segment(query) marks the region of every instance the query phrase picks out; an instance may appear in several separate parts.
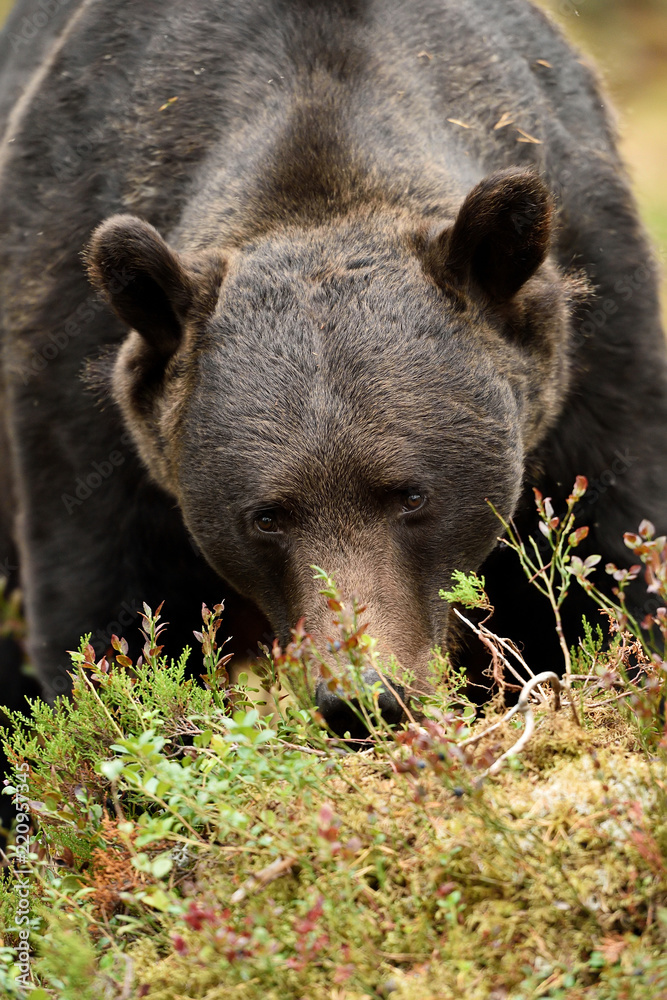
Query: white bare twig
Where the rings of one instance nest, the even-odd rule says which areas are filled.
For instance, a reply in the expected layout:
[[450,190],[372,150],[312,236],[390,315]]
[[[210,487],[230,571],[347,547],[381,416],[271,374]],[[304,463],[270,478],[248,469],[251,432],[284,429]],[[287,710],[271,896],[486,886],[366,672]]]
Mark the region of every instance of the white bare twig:
[[517,704],[507,711],[503,717],[483,732],[470,737],[458,743],[458,747],[466,747],[480,741],[508,721],[519,712],[527,716],[530,705],[528,699],[535,685],[549,681],[553,684],[556,695],[555,711],[560,709],[560,693],[562,685],[557,675],[552,672],[543,672],[525,683]]
[[560,708],[560,694],[562,687],[560,678],[554,673],[550,671],[545,671],[530,679],[524,686],[516,705],[511,708],[500,721],[484,733],[480,735],[480,739],[494,728],[510,719],[519,712],[524,715],[524,730],[519,739],[488,768],[480,776],[480,781],[486,777],[498,773],[503,762],[508,758],[521,752],[532,736],[535,728],[535,721],[533,709],[530,698],[533,688],[539,684],[549,682],[554,689],[556,698],[554,707],[556,711]]
[[253,874],[246,880],[242,886],[231,895],[230,902],[234,904],[242,902],[250,893],[257,892],[273,881],[290,871],[296,863],[296,858],[278,858],[262,870]]
[[[457,608],[452,608],[455,613],[480,639],[488,648],[492,648],[503,663],[516,679],[523,685],[518,705],[525,696],[529,697],[536,687],[543,704],[547,704],[545,693],[540,687],[544,680],[540,681],[539,678],[545,678],[546,674],[542,673],[536,676],[519,652],[512,644],[493,633],[483,625],[477,626],[463,615]],[[571,689],[568,681],[563,681],[551,672],[547,672],[550,677],[555,677],[558,682],[558,688],[554,688],[557,700],[556,710],[560,707],[560,694],[561,690],[567,689],[569,693],[569,704],[573,719],[577,726],[581,726],[576,709]],[[527,682],[521,676],[508,659],[498,647],[499,645],[512,653],[526,670],[531,679]],[[519,710],[517,705],[500,723],[494,724],[493,729]]]

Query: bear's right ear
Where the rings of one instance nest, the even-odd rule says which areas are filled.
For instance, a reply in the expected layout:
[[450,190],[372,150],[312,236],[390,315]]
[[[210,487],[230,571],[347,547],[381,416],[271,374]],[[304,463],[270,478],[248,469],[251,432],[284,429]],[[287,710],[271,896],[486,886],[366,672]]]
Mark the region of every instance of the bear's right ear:
[[215,250],[181,256],[169,247],[154,227],[132,215],[116,215],[103,222],[94,232],[84,255],[90,280],[124,322],[137,331],[158,355],[168,357],[179,347],[186,320],[209,315],[215,307],[226,267],[223,259]]
[[432,242],[427,255],[427,266],[438,285],[459,288],[472,284],[495,303],[502,304],[511,300],[545,260],[549,249],[553,208],[552,197],[540,177],[533,171],[510,169],[487,176],[471,190],[464,200],[453,226],[445,230]]

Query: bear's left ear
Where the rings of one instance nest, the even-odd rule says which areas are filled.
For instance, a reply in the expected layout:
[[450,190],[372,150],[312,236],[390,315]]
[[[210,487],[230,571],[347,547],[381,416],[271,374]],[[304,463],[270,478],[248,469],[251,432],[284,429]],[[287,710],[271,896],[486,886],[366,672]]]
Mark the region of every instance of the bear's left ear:
[[536,174],[528,171],[509,170],[491,174],[472,189],[463,202],[453,226],[442,232],[431,245],[427,253],[427,266],[438,284],[460,286],[472,284],[485,293],[491,300],[500,304],[509,301],[533,274],[544,260],[549,249],[553,203],[548,189]]
[[95,230],[84,255],[90,280],[121,319],[140,334],[158,356],[167,358],[177,349],[181,341],[185,324],[188,320],[209,315],[215,307],[225,270],[225,261],[216,251],[206,251],[196,254],[180,255],[170,248],[153,226],[131,215],[117,215],[108,219]]

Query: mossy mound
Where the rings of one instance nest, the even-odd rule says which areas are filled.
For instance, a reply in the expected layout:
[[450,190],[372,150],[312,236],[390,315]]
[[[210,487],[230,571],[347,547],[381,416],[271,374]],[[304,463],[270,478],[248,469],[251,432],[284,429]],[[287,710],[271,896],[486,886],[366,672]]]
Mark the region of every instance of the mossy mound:
[[[302,1000],[357,1000],[386,997],[402,1000],[532,1000],[539,997],[612,999],[667,995],[667,743],[655,723],[653,743],[646,744],[646,719],[638,720],[625,699],[579,707],[583,725],[544,704],[535,708],[536,729],[527,746],[494,777],[482,777],[491,762],[516,742],[522,727],[515,717],[472,748],[465,741],[500,718],[497,706],[477,721],[445,707],[434,718],[395,736],[380,732],[372,749],[346,754],[313,725],[310,711],[289,706],[269,724],[236,692],[236,707],[185,679],[183,662],[170,666],[160,659],[130,671],[85,662],[85,654],[75,667],[75,698],[52,709],[36,703],[32,719],[20,720],[9,744],[18,779],[29,771],[29,807],[39,826],[30,863],[31,974],[34,1000],[148,997],[152,1000]],[[28,996],[16,960],[18,872],[6,869],[1,901],[0,985],[8,997]]]

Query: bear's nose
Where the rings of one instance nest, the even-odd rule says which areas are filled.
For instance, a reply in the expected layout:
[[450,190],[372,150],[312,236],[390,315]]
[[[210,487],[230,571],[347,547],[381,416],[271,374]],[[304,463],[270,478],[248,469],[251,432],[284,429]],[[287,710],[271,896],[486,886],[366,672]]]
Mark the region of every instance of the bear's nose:
[[[343,737],[348,731],[352,739],[364,739],[369,735],[368,730],[361,717],[361,712],[357,702],[343,700],[341,688],[332,691],[321,681],[316,688],[316,705],[330,729],[338,736]],[[388,725],[395,725],[400,722],[403,715],[403,708],[400,702],[404,700],[405,695],[404,688],[400,685],[391,683],[391,692],[378,673],[373,668],[362,672],[362,682],[369,687],[378,682],[382,685],[377,703],[381,717]],[[355,712],[355,708],[359,711],[359,715]]]

